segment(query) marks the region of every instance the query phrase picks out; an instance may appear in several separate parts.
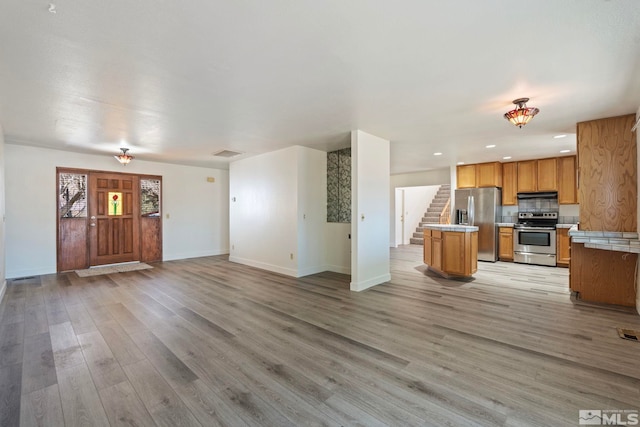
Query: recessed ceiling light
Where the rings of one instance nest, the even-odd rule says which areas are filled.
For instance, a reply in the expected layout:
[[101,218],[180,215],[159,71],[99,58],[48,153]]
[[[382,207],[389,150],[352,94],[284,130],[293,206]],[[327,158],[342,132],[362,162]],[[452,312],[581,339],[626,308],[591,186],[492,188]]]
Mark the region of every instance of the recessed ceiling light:
[[486,148],[494,148],[497,146],[494,144],[490,145],[487,145]]
[[556,135],[552,138],[557,139],[564,138],[568,135],[564,134],[558,134],[560,135]]
[[466,163],[462,161],[460,161],[456,163],[458,164],[456,165],[463,165]]
[[560,150],[560,153],[568,153],[572,150],[566,149],[564,150]]
[[442,152],[436,152],[432,154],[435,156],[439,156],[443,154]]
[[511,156],[507,156],[503,157],[504,160],[508,160],[512,158]]

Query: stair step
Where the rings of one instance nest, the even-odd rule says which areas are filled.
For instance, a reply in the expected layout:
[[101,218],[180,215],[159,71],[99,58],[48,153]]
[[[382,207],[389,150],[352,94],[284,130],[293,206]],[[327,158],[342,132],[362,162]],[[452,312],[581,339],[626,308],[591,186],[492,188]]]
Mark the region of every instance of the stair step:
[[428,212],[421,218],[424,220],[438,218],[440,218],[440,213],[438,212]]
[[410,244],[424,245],[424,239],[422,238],[411,238],[410,240]]

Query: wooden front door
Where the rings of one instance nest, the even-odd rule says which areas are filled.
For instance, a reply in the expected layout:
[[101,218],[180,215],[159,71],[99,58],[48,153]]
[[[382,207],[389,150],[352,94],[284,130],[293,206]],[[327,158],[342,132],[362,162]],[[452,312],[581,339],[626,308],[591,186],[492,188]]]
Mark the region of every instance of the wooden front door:
[[110,173],[90,172],[89,177],[89,250],[91,266],[134,261],[140,260],[140,223],[139,219],[140,205],[140,193],[139,176]]

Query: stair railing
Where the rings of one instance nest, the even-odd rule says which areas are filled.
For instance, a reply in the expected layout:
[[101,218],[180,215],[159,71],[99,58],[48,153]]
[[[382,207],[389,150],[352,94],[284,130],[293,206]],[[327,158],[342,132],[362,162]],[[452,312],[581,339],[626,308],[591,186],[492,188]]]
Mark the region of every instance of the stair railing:
[[451,198],[449,198],[439,216],[439,223],[442,224],[450,224],[450,206]]

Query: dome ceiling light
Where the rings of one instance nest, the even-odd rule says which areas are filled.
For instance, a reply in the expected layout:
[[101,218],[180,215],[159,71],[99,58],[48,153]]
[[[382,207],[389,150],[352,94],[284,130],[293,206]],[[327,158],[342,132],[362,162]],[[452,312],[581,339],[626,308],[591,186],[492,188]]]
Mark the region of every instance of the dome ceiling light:
[[528,102],[530,98],[520,98],[513,101],[513,105],[514,103],[518,107],[504,114],[505,119],[509,120],[511,123],[520,128],[528,123],[535,115],[539,113],[539,108],[530,108],[526,106],[526,102]]
[[125,166],[130,163],[130,162],[134,157],[130,155],[127,154],[128,148],[121,148],[122,153],[118,155],[114,156],[121,164]]

